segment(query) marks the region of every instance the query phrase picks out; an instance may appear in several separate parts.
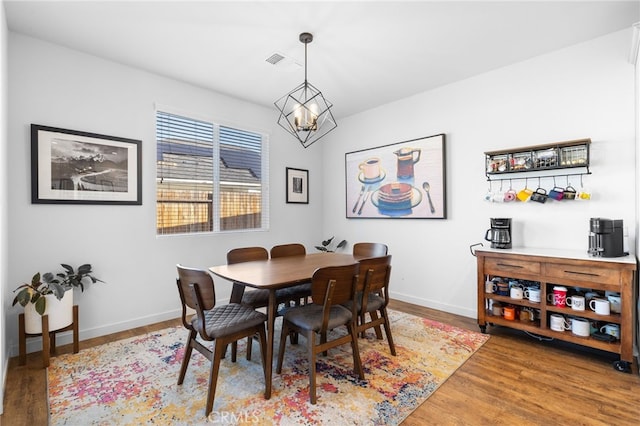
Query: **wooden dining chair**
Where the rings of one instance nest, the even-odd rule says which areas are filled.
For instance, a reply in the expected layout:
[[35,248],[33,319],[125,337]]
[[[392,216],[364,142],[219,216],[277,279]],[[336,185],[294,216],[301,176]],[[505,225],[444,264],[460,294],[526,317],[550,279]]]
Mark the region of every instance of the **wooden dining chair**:
[[386,256],[388,253],[388,249],[387,245],[381,243],[361,242],[353,245],[353,255],[360,258],[369,257],[377,257]]
[[[238,292],[242,292],[241,304],[254,309],[258,309],[267,307],[269,302],[269,290],[263,289],[245,289],[245,285],[238,283],[233,283],[231,300],[235,300],[239,299]],[[229,250],[227,254],[227,264],[234,264],[252,261],[265,260],[269,260],[269,253],[264,247],[242,247]],[[283,304],[288,304],[292,298],[286,288],[281,290],[276,290],[276,302],[278,305]],[[252,350],[252,337],[249,337],[247,343],[247,352],[246,354],[247,360],[251,360]],[[232,360],[236,360],[237,344],[232,344]]]
[[[270,255],[272,259],[293,256],[306,256],[306,249],[304,245],[297,243],[290,243],[288,244],[277,245],[271,248]],[[292,301],[298,305],[304,304],[311,295],[311,283],[304,283],[283,289],[289,296],[291,301]]]
[[[276,373],[281,374],[286,344],[286,337],[292,330],[305,336],[307,341],[309,362],[309,392],[311,404],[316,404],[316,359],[318,354],[338,346],[350,343],[351,345],[355,372],[360,379],[364,379],[364,372],[362,368],[355,325],[356,319],[355,303],[352,304],[352,310],[346,308],[341,305],[349,301],[354,301],[358,277],[359,264],[319,268],[313,273],[311,303],[306,305],[294,307],[284,312]],[[347,327],[347,334],[332,340],[327,340],[329,331],[336,329],[343,326]],[[315,335],[319,335],[319,342]]]
[[[228,344],[257,334],[259,338],[261,351],[261,357],[266,387],[266,371],[265,367],[266,353],[266,342],[265,323],[268,317],[262,313],[237,303],[216,306],[215,289],[213,279],[207,271],[177,265],[178,275],[177,284],[182,306],[182,321],[184,326],[190,332],[181,366],[178,381],[178,386],[183,383],[191,356],[194,348],[212,362],[209,377],[209,387],[205,412],[206,417],[212,411],[217,383],[220,363]],[[214,347],[213,351],[204,344],[197,340],[198,336],[205,341],[214,341]],[[187,311],[187,307],[195,311],[195,315]]]

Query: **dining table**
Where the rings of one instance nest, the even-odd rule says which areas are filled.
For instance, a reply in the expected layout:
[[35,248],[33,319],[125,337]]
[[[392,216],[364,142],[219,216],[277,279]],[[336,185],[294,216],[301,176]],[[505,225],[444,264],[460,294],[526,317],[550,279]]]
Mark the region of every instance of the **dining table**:
[[210,267],[209,271],[216,276],[233,282],[233,289],[229,303],[240,303],[245,287],[269,290],[269,300],[267,308],[267,335],[265,375],[265,398],[269,399],[271,395],[275,329],[275,321],[277,313],[276,290],[310,282],[316,269],[325,267],[349,265],[357,262],[359,258],[350,254],[330,252],[311,253],[313,254],[289,256],[271,259],[221,265]]

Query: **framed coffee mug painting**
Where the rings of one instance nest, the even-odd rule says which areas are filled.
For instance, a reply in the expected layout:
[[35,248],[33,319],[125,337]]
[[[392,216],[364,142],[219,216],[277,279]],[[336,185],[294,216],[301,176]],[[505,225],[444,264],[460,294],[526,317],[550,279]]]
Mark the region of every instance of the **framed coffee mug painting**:
[[445,144],[445,134],[430,136],[363,150],[345,153],[346,199],[346,218],[377,218],[446,219]]
[[308,177],[309,172],[306,170],[286,167],[286,202],[288,203],[309,204],[309,199],[308,191],[309,186]]
[[32,185],[32,204],[99,204],[142,205],[141,156],[141,140],[136,140],[31,124],[31,163]]

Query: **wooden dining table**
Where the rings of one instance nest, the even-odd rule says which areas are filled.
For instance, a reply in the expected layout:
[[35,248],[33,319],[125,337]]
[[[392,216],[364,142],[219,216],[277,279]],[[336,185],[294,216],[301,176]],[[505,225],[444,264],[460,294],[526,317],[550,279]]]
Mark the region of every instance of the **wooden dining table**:
[[323,252],[304,255],[290,256],[272,259],[231,264],[209,267],[210,272],[218,277],[234,282],[230,303],[240,303],[245,287],[250,287],[269,290],[269,301],[267,309],[268,322],[267,326],[266,375],[265,398],[269,399],[271,395],[275,328],[275,321],[278,307],[276,301],[276,290],[289,287],[303,283],[310,282],[315,270],[324,267],[349,265],[355,263],[359,259],[350,254],[335,253],[331,252],[327,253]]

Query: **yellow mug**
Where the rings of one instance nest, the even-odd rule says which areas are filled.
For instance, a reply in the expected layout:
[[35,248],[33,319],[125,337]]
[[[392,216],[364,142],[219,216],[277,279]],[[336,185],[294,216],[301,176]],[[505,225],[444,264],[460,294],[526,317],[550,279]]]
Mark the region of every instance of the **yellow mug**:
[[516,197],[519,201],[524,202],[528,201],[531,196],[533,192],[534,191],[528,188],[524,188],[518,192]]

